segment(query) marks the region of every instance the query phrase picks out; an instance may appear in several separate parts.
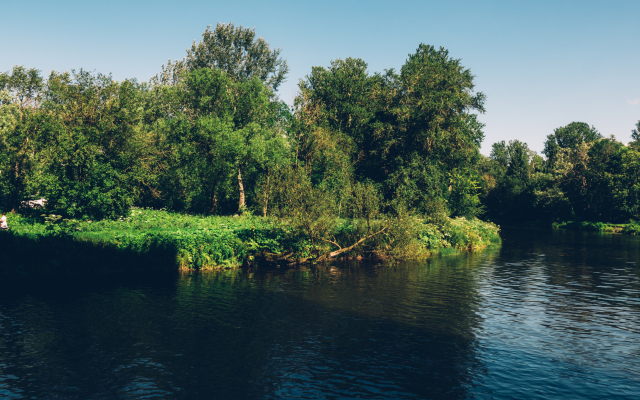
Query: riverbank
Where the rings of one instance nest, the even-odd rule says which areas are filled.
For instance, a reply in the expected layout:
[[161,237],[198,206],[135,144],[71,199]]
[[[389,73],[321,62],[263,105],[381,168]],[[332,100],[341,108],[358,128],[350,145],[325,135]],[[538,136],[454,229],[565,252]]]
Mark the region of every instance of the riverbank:
[[621,224],[598,222],[582,221],[564,221],[553,223],[552,225],[554,229],[560,229],[577,230],[588,231],[603,232],[633,235],[640,235],[640,222],[633,222]]
[[56,215],[26,216],[15,214],[9,216],[10,231],[0,234],[3,261],[0,274],[22,276],[34,273],[47,275],[157,271],[155,270],[234,268],[245,265],[265,262],[283,264],[311,263],[336,258],[326,256],[338,249],[350,249],[340,253],[339,258],[381,258],[418,259],[434,255],[477,250],[500,243],[499,227],[491,223],[461,218],[447,218],[438,224],[430,224],[416,217],[390,219],[378,235],[370,234],[364,221],[354,220],[338,220],[326,236],[332,240],[314,240],[304,231],[286,221],[247,215],[231,217],[197,216],[145,209],[132,209],[130,214],[117,220],[85,221],[66,220]]

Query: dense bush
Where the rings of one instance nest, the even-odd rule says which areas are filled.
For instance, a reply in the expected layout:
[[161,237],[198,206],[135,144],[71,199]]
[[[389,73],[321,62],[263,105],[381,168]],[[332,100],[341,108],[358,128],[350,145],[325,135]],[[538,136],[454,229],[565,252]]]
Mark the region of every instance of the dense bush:
[[640,223],[632,221],[627,224],[615,224],[599,222],[581,221],[565,221],[552,224],[554,228],[561,229],[577,230],[602,232],[627,234],[632,235],[636,235],[640,234]]
[[640,235],[640,223],[638,222],[631,222],[623,228],[622,233],[628,234],[631,235]]

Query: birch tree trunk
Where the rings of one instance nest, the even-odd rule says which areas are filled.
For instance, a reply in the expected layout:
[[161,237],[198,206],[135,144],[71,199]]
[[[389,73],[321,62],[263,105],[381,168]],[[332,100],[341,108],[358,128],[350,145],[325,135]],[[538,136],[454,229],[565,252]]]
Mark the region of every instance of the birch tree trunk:
[[241,171],[239,168],[238,173],[239,194],[239,211],[242,211],[245,207],[245,193],[243,184],[242,180]]
[[271,190],[270,183],[269,174],[267,173],[266,183],[264,191],[263,208],[263,217],[267,217],[267,211],[269,198],[269,194]]

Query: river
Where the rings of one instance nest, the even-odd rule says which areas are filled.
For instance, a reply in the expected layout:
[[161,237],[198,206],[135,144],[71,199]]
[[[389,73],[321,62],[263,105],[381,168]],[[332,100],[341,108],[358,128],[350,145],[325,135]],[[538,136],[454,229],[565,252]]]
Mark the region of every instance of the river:
[[470,254],[433,258],[424,262],[389,264],[354,262],[295,269],[256,269],[187,274],[128,276],[77,280],[0,282],[0,399],[131,399],[154,398],[181,399],[473,399],[570,399],[640,399],[640,237],[567,231],[506,229],[502,248]]

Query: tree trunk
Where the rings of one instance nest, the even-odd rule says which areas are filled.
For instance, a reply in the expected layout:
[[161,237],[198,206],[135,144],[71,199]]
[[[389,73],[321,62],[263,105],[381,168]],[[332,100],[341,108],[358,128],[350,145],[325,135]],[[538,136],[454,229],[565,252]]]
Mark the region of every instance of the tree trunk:
[[267,179],[265,191],[264,195],[263,212],[263,217],[266,217],[267,215],[268,206],[269,196],[270,189],[269,174],[267,174]]
[[239,169],[238,174],[239,194],[239,211],[243,211],[245,207],[245,193],[243,184],[242,179],[241,172]]
[[215,214],[217,210],[217,197],[215,192],[214,191],[212,198],[212,206],[210,212],[211,214]]

